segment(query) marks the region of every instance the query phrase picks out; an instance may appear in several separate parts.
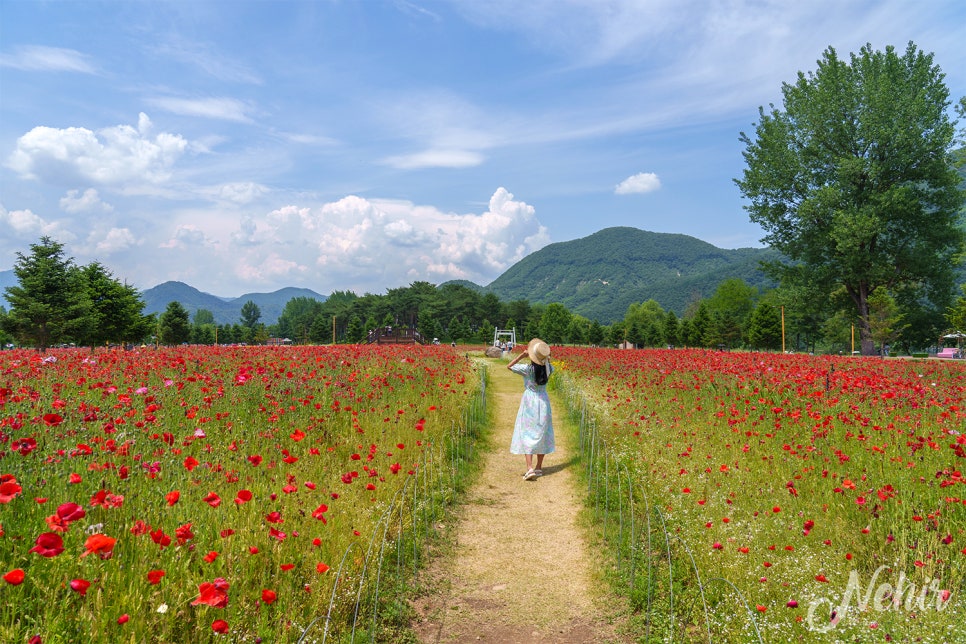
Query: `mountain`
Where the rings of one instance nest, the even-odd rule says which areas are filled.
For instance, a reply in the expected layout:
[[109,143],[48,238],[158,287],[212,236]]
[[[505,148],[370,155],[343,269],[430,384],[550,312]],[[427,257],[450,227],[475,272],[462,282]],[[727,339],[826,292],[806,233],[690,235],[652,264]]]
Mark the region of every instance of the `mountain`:
[[614,227],[605,229],[581,239],[551,244],[529,255],[510,268],[485,288],[504,301],[527,300],[532,303],[560,302],[570,311],[605,324],[624,318],[628,305],[654,299],[666,310],[672,310],[680,316],[691,301],[711,296],[723,280],[739,277],[754,287],[774,286],[759,269],[759,261],[777,259],[780,255],[772,249],[747,248],[731,250],[719,248],[687,235],[649,232],[629,227]]
[[168,281],[141,292],[145,305],[144,313],[163,313],[169,303],[176,300],[186,308],[191,316],[199,309],[206,309],[212,312],[217,324],[233,324],[240,321],[242,307],[249,299],[258,306],[261,313],[260,323],[275,324],[289,300],[298,297],[304,297],[324,301],[328,298],[309,289],[288,287],[269,293],[250,293],[228,299],[205,293],[189,285],[175,281]]

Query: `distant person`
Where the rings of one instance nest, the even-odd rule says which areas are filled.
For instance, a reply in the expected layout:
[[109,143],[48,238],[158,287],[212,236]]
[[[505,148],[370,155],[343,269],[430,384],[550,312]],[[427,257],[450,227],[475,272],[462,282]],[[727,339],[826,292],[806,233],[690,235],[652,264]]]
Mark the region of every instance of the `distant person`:
[[[516,356],[506,367],[512,371],[524,377],[524,391],[516,419],[510,449],[511,454],[523,454],[527,469],[523,479],[530,481],[542,476],[542,466],[545,455],[555,450],[550,401],[546,389],[546,385],[553,370],[549,360],[550,348],[546,343],[538,338],[534,338],[529,343],[525,351]],[[521,365],[517,364],[525,354],[529,357],[529,364]],[[536,455],[536,468],[533,467],[533,455]]]

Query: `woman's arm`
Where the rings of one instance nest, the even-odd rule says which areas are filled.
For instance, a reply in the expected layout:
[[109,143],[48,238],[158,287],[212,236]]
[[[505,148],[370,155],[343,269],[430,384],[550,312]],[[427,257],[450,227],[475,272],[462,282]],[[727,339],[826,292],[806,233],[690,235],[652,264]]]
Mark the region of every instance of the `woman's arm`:
[[526,351],[525,350],[518,354],[507,364],[507,368],[510,369],[526,355]]

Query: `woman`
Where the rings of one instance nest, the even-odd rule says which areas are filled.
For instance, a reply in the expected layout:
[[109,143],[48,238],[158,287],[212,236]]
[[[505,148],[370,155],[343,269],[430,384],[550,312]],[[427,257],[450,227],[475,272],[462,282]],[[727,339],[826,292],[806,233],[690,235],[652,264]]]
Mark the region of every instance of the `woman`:
[[[516,420],[510,448],[511,454],[524,454],[527,470],[524,476],[524,480],[534,480],[542,475],[542,465],[545,454],[553,452],[555,448],[550,403],[546,388],[546,384],[553,368],[549,361],[550,347],[537,337],[529,342],[525,352],[518,354],[506,367],[512,371],[524,377],[525,390],[522,397]],[[517,364],[525,354],[529,357],[531,363],[524,365]],[[535,468],[533,468],[533,454],[537,456]]]

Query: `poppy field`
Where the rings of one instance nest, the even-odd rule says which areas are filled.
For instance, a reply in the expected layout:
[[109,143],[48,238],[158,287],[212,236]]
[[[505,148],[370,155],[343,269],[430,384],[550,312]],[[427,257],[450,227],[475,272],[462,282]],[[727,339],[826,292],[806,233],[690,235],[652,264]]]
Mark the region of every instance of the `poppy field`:
[[652,544],[651,558],[661,559],[665,542],[673,549],[677,597],[667,627],[672,640],[715,641],[877,641],[962,642],[966,589],[966,365],[954,361],[898,360],[676,350],[617,351],[554,347],[556,365],[586,401],[602,440],[652,506],[651,525],[667,532]]
[[[264,641],[321,641],[322,629],[308,630],[328,609],[341,557],[356,542],[363,554],[379,518],[426,461],[426,454],[460,420],[480,390],[479,378],[465,358],[441,347],[187,347],[125,351],[0,351],[0,641],[29,643]],[[337,599],[351,604],[348,590]]]

